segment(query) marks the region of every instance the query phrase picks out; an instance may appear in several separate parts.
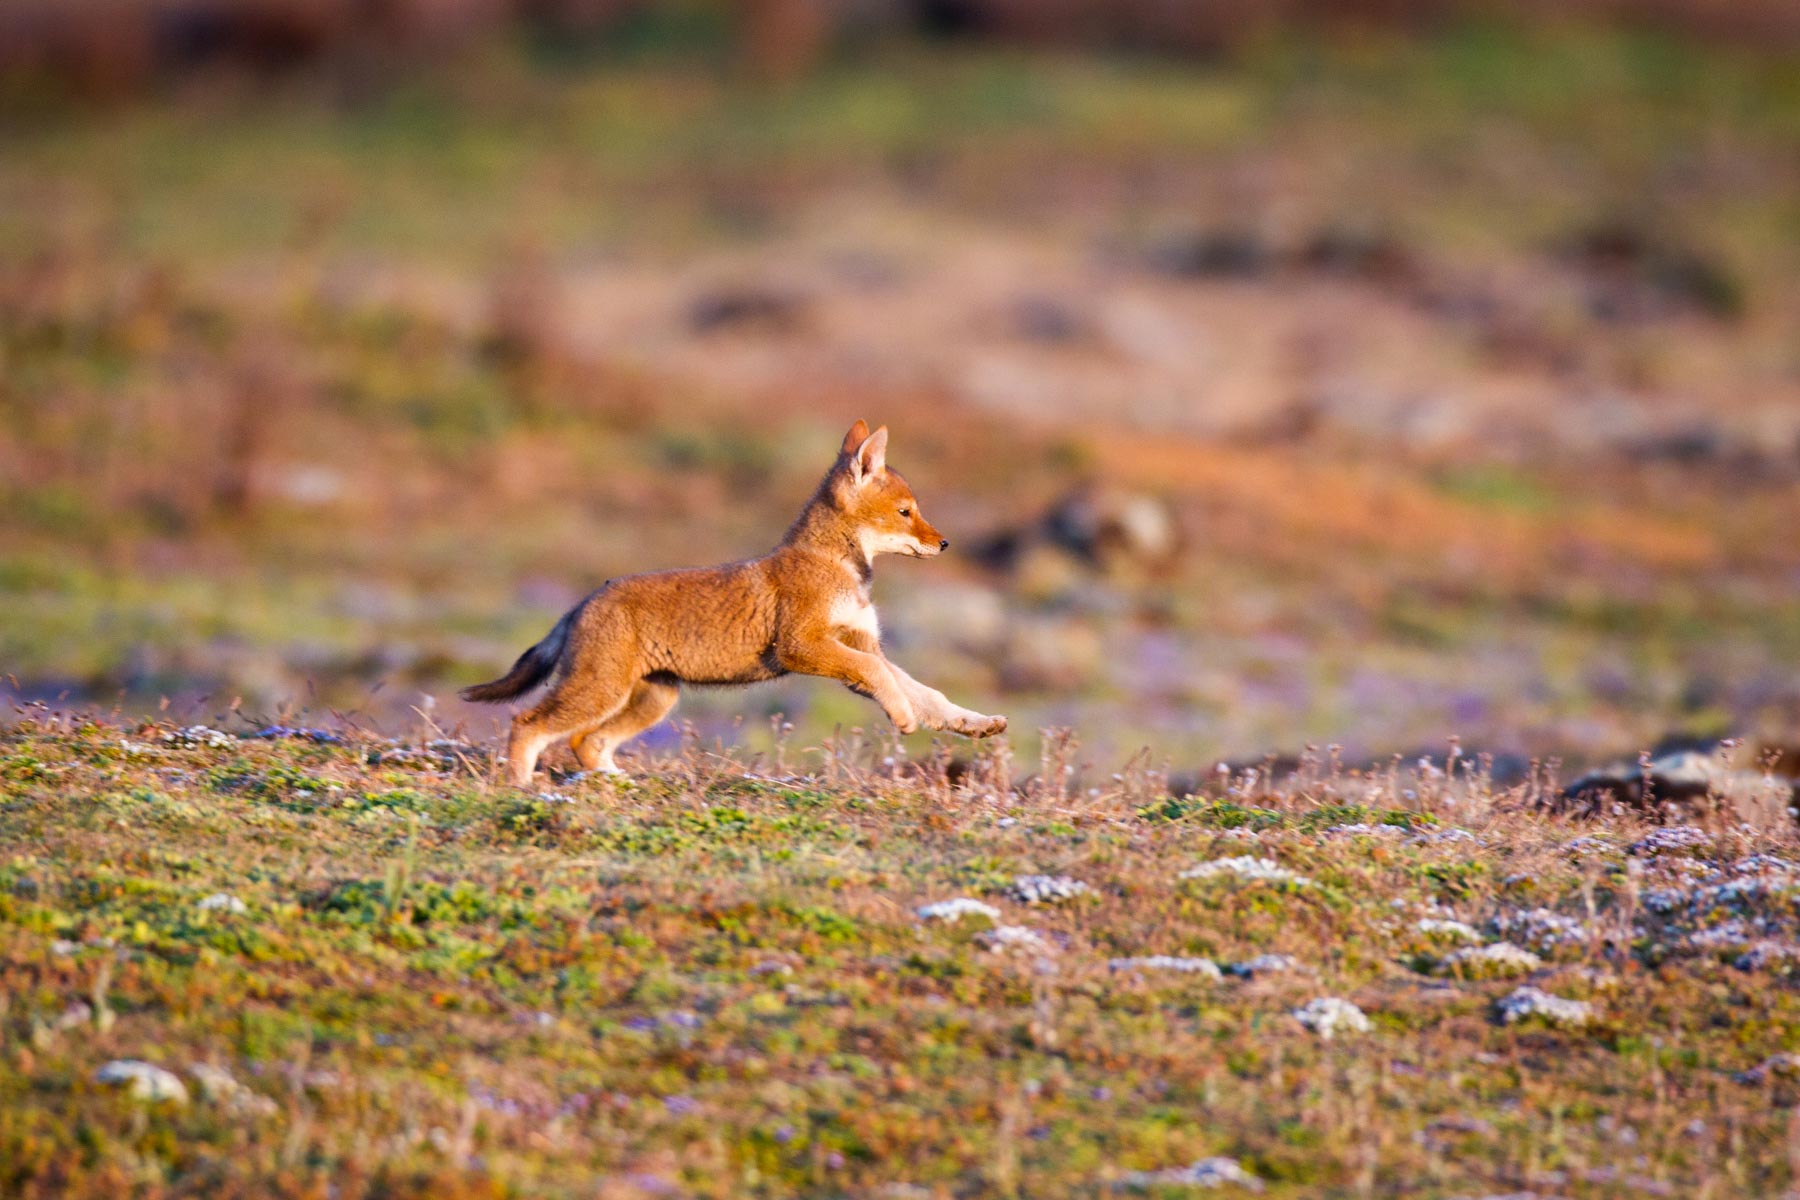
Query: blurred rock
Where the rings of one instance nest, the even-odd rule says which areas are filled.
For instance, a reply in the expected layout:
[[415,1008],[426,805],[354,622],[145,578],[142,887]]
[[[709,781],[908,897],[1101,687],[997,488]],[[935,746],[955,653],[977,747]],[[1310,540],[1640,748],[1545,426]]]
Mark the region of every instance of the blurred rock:
[[103,1065],[94,1075],[94,1082],[124,1089],[131,1097],[148,1103],[165,1102],[183,1105],[188,1101],[188,1091],[178,1076],[164,1068],[139,1060],[114,1060]]
[[1146,493],[1087,483],[1066,493],[1032,523],[994,533],[978,544],[975,553],[986,565],[1022,578],[1030,576],[1039,589],[1062,590],[1076,581],[1059,557],[1088,569],[1108,572],[1127,567],[1159,574],[1174,565],[1183,548],[1183,536],[1175,512],[1165,500]]
[[1263,277],[1279,266],[1278,256],[1266,237],[1253,230],[1227,228],[1171,233],[1154,240],[1145,251],[1145,265],[1158,273],[1177,278],[1225,278],[1246,279]]
[[1735,319],[1744,315],[1748,305],[1744,285],[1726,263],[1637,222],[1607,219],[1577,230],[1557,249],[1561,258],[1582,273],[1587,283],[1589,309],[1598,319],[1622,322],[1653,320],[1692,312],[1718,319]]
[[1567,810],[1581,816],[1600,816],[1619,805],[1647,815],[1687,817],[1692,809],[1742,812],[1744,806],[1775,792],[1775,799],[1786,804],[1800,804],[1800,778],[1758,770],[1738,769],[1724,753],[1686,739],[1670,739],[1660,751],[1650,754],[1648,764],[1621,763],[1582,775],[1566,787],[1561,798]]
[[1051,540],[1065,549],[1099,565],[1122,557],[1146,566],[1167,565],[1180,550],[1180,531],[1173,511],[1162,499],[1143,493],[1096,487],[1084,487],[1064,497],[1045,515],[1044,528]]
[[811,300],[797,292],[767,285],[745,284],[718,288],[699,296],[690,304],[687,323],[694,332],[703,334],[727,331],[749,331],[770,334],[787,334],[798,332],[811,318]]
[[1015,299],[1010,306],[1009,323],[1016,335],[1029,341],[1055,345],[1066,345],[1092,341],[1096,336],[1095,324],[1086,314],[1064,300],[1047,295],[1025,295]]
[[1300,249],[1296,257],[1297,264],[1307,269],[1386,284],[1401,284],[1415,280],[1420,274],[1419,263],[1411,250],[1391,233],[1348,222],[1323,225]]

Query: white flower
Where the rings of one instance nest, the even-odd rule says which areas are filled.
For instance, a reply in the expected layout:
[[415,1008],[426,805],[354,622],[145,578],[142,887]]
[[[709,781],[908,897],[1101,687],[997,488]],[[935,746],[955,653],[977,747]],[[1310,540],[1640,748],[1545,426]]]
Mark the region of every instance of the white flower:
[[1246,1171],[1233,1159],[1221,1155],[1194,1162],[1186,1167],[1165,1169],[1156,1171],[1131,1171],[1124,1175],[1115,1186],[1122,1188],[1144,1190],[1157,1187],[1184,1186],[1215,1188],[1227,1185],[1237,1185],[1252,1191],[1261,1191],[1264,1185],[1260,1179]]
[[959,897],[953,899],[926,904],[915,911],[919,919],[955,921],[966,915],[981,915],[997,921],[1002,915],[999,909],[971,898]]
[[1116,971],[1158,970],[1200,974],[1214,980],[1222,978],[1222,971],[1211,959],[1196,957],[1180,957],[1164,955],[1141,957],[1117,958],[1109,961],[1109,968]]
[[1586,1025],[1594,1016],[1593,1006],[1587,1002],[1566,999],[1554,996],[1534,987],[1525,986],[1519,988],[1498,1002],[1498,1010],[1504,1024],[1512,1024],[1538,1015],[1552,1025],[1579,1027]]
[[1428,936],[1444,936],[1471,943],[1475,943],[1481,940],[1481,934],[1471,926],[1459,920],[1451,919],[1422,918],[1415,925],[1417,931]]
[[242,914],[248,911],[246,904],[234,896],[222,892],[210,895],[199,901],[196,906],[200,911],[223,911],[234,914]]
[[1204,863],[1181,873],[1182,879],[1207,879],[1230,874],[1244,880],[1289,884],[1298,887],[1311,886],[1311,880],[1288,870],[1271,859],[1246,855],[1220,859]]
[[1014,880],[1008,891],[1014,899],[1027,904],[1060,902],[1091,891],[1086,883],[1064,876],[1034,875],[1021,875]]
[[1029,927],[1014,925],[1000,925],[978,935],[977,939],[986,949],[997,952],[1016,949],[1043,954],[1055,953],[1055,947],[1042,935]]
[[186,1104],[189,1094],[178,1076],[164,1068],[139,1060],[114,1060],[103,1065],[94,1075],[94,1080],[102,1084],[125,1087],[133,1098],[148,1102],[169,1101],[179,1104]]
[[1535,954],[1507,942],[1500,942],[1488,946],[1463,948],[1448,955],[1438,966],[1439,973],[1446,974],[1458,971],[1479,976],[1486,975],[1511,975],[1528,973],[1542,968],[1542,960]]
[[1351,1002],[1335,997],[1318,997],[1291,1013],[1296,1020],[1324,1040],[1331,1040],[1341,1030],[1352,1032],[1368,1032],[1372,1027],[1364,1012]]

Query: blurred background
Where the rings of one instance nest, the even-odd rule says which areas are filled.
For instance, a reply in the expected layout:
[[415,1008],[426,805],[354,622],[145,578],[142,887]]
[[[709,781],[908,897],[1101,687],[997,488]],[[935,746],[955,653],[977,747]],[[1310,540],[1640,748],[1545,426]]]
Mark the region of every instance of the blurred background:
[[[611,575],[744,556],[772,546],[857,416],[892,427],[892,454],[954,546],[942,560],[885,562],[876,582],[893,657],[964,704],[1010,714],[1023,758],[1044,726],[1073,726],[1101,764],[1145,748],[1181,769],[1336,742],[1348,760],[1445,746],[1584,761],[1633,751],[1671,732],[1794,738],[1800,715],[1800,9],[1789,0],[741,0],[10,0],[0,8],[0,666],[8,698],[216,719],[494,732],[505,714],[459,704],[454,688],[498,673],[573,601]],[[831,684],[792,680],[746,692],[688,693],[679,712],[705,737],[760,743],[778,711],[809,741],[879,714]]]

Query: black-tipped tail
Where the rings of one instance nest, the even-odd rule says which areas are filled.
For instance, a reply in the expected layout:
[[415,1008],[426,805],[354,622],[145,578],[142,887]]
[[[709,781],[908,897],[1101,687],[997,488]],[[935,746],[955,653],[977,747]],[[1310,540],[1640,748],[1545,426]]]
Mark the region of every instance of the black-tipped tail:
[[480,703],[495,703],[513,699],[525,693],[548,678],[561,658],[572,621],[580,610],[579,606],[563,617],[546,637],[523,653],[508,672],[498,679],[462,689],[459,694],[464,700]]

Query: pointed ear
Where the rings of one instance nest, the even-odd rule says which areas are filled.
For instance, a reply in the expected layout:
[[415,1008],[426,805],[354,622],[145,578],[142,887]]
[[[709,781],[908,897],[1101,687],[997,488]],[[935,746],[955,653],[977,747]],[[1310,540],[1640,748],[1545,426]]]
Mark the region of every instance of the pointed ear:
[[883,426],[867,437],[856,450],[851,462],[853,478],[860,483],[881,473],[885,468],[885,455],[888,439],[888,428]]
[[871,431],[864,420],[858,419],[846,434],[840,450],[840,455],[849,455],[856,451],[869,436]]

